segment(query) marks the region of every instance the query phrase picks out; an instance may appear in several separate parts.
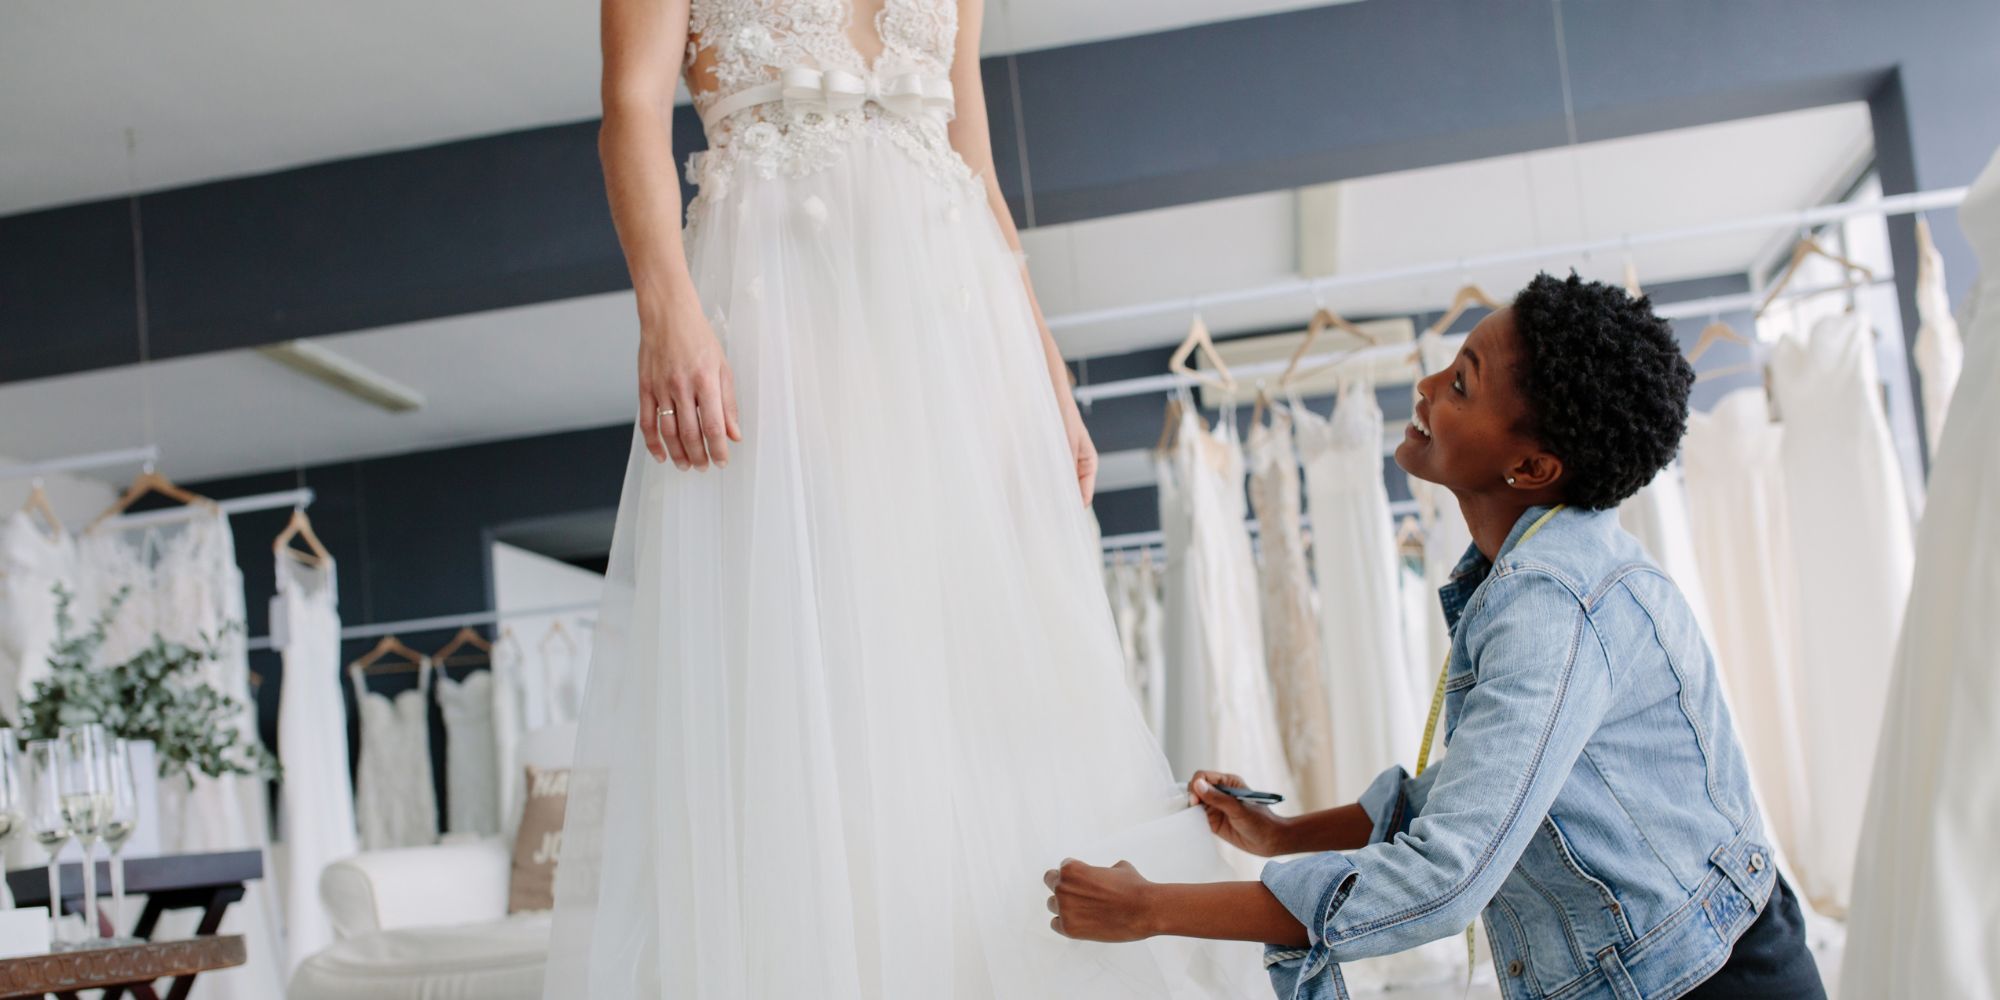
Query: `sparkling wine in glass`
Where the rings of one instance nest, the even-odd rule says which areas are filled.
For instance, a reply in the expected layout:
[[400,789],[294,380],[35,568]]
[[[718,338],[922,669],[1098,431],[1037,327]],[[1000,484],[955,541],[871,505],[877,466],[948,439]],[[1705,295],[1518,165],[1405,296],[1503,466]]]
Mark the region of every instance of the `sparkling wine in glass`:
[[[51,933],[58,936],[62,904],[59,856],[72,834],[64,813],[62,790],[59,783],[59,744],[56,739],[31,740],[26,746],[28,792],[23,811],[30,834],[47,854],[47,873],[49,885]],[[59,949],[63,943],[58,937],[51,944]]]
[[[15,732],[10,728],[0,727],[0,855],[4,854],[5,843],[23,824],[23,798],[19,784],[17,766],[18,746]],[[4,879],[0,877],[0,902],[8,909],[13,908],[14,902]]]
[[[110,869],[113,897],[112,923],[115,929],[124,916],[125,871],[122,850],[136,829],[139,809],[137,786],[133,769],[131,743],[119,737],[111,741],[107,759],[105,784],[109,791],[109,814],[103,826],[103,836],[111,857]],[[129,939],[114,934],[114,940],[124,941]]]
[[61,730],[58,737],[58,776],[64,819],[82,847],[82,877],[84,898],[85,944],[101,935],[96,903],[95,852],[111,810],[111,794],[106,784],[108,748],[106,733],[100,724],[88,724]]

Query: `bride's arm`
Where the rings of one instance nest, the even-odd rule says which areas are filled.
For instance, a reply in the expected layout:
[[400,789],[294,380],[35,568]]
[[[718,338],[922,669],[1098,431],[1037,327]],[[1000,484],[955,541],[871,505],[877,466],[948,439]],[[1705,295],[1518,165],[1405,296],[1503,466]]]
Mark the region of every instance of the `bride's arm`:
[[638,368],[639,419],[649,451],[658,462],[671,458],[681,469],[726,465],[729,440],[740,441],[731,371],[698,301],[682,245],[680,187],[671,144],[671,115],[687,37],[690,0],[602,0],[602,120],[599,143],[609,203],[636,294],[641,328]]
[[[995,177],[986,105],[979,68],[979,49],[983,0],[960,0],[957,45],[951,72],[956,114],[949,131],[951,143],[983,183],[991,210],[1009,246],[1019,255],[1021,251],[1019,236]],[[1025,262],[1021,263],[1021,278],[1036,322],[1045,359],[1074,458],[1080,491],[1087,505],[1093,496],[1097,469],[1097,455],[1070,390],[1069,375],[1037,301]]]

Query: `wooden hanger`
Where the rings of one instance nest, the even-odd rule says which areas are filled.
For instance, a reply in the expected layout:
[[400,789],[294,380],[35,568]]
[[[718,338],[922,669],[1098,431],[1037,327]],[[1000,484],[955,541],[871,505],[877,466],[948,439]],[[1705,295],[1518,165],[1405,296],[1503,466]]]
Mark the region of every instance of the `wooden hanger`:
[[[1219,356],[1209,330],[1200,315],[1196,314],[1191,321],[1189,332],[1176,349],[1169,361],[1169,370],[1176,374],[1190,377],[1232,394],[1238,388],[1235,379]],[[1198,349],[1215,374],[1192,368],[1186,363]]]
[[550,627],[538,644],[541,649],[546,650],[551,642],[559,638],[567,645],[572,656],[579,651],[579,645],[574,637],[559,618],[552,620]]
[[[286,525],[273,542],[274,553],[290,556],[309,566],[323,567],[333,562],[330,553],[317,537],[303,508],[295,507]],[[302,539],[308,548],[302,550],[290,548],[289,543],[295,538]]]
[[1710,348],[1719,340],[1725,340],[1749,347],[1750,341],[1737,332],[1726,322],[1715,320],[1702,330],[1695,345],[1687,352],[1686,359],[1692,365]]
[[139,474],[120,498],[86,527],[86,533],[93,531],[109,519],[123,512],[148,493],[157,493],[185,505],[201,505],[218,510],[214,501],[182,488],[149,467]]
[[60,537],[63,533],[64,527],[47,497],[40,480],[36,478],[20,510],[30,515],[40,515],[48,534],[52,537]]
[[1271,406],[1272,400],[1263,381],[1259,380],[1256,387],[1254,403],[1250,421],[1253,428],[1262,423],[1264,415]]
[[1796,275],[1801,264],[1810,256],[1818,256],[1845,267],[1851,288],[1853,275],[1858,272],[1864,282],[1873,282],[1873,272],[1867,267],[1840,255],[1831,252],[1810,236],[1801,238],[1794,246],[1789,262],[1753,315],[1761,319]]
[[[403,643],[394,634],[383,637],[373,649],[349,665],[349,669],[368,675],[376,675],[420,670],[427,661],[425,655]],[[392,656],[401,657],[396,661],[388,660]]]
[[1469,283],[1457,290],[1445,314],[1427,330],[1432,333],[1442,335],[1473,305],[1479,305],[1491,311],[1496,311],[1504,307],[1489,296],[1477,285]]
[[1639,281],[1635,263],[1629,255],[1624,259],[1624,281],[1625,289],[1630,297],[1634,299],[1643,298],[1645,294]]
[[[432,663],[438,667],[490,665],[493,644],[470,625],[461,628],[443,648],[431,656]],[[451,657],[469,645],[475,652],[454,663]]]
[[1412,516],[1404,516],[1398,523],[1396,539],[1399,553],[1405,555],[1414,555],[1420,558],[1424,552],[1424,541],[1423,530],[1418,519]]
[[[1364,347],[1379,346],[1379,337],[1327,308],[1322,307],[1317,310],[1309,322],[1305,337],[1293,354],[1278,380],[1280,388],[1287,387],[1298,373],[1299,364],[1319,337],[1330,327],[1349,333],[1362,341]],[[1307,370],[1306,375],[1315,374],[1340,364],[1362,347],[1337,354],[1332,360]]]

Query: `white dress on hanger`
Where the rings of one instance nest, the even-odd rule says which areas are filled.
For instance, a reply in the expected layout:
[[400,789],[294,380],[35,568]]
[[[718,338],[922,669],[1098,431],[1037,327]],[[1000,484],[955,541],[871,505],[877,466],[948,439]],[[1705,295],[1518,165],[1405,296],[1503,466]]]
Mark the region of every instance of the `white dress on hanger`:
[[525,790],[525,772],[521,769],[518,746],[526,734],[546,724],[545,686],[531,673],[536,667],[512,629],[503,626],[491,654],[490,682],[497,782],[498,811],[503,831],[517,822]]
[[1105,585],[1124,658],[1125,675],[1127,683],[1136,702],[1143,706],[1146,698],[1145,682],[1140,657],[1139,617],[1140,609],[1135,601],[1137,567],[1119,560],[1104,569]]
[[[101,655],[108,661],[127,659],[159,638],[182,643],[219,646],[221,656],[202,665],[202,680],[215,690],[237,700],[241,709],[231,722],[245,744],[258,742],[248,674],[243,585],[228,517],[220,512],[194,511],[185,522],[124,533],[109,525],[78,539],[79,623],[100,611],[121,588],[128,591],[127,601],[111,624]],[[269,868],[268,800],[263,779],[240,776],[212,778],[196,773],[190,782],[163,781],[159,796],[162,850],[177,852],[264,849]],[[284,956],[275,886],[267,879],[248,884],[245,898],[227,912],[220,932],[245,934],[249,958],[244,966],[200,977],[193,989],[194,1000],[267,1000],[282,993]]]
[[1738,730],[1771,831],[1795,869],[1802,897],[1825,885],[1826,859],[1816,855],[1809,760],[1804,735],[1802,640],[1789,502],[1781,457],[1785,428],[1772,422],[1762,389],[1742,389],[1724,396],[1709,413],[1691,412],[1682,450],[1689,524],[1695,556],[1713,604],[1712,637]]
[[[1202,428],[1192,406],[1184,408],[1166,475],[1184,505],[1188,551],[1183,565],[1189,597],[1186,609],[1199,631],[1184,682],[1200,696],[1179,698],[1185,712],[1199,703],[1207,739],[1205,745],[1182,747],[1189,760],[1188,770],[1206,768],[1238,774],[1254,786],[1297,801],[1296,786],[1285,751],[1265,659],[1256,570],[1246,523],[1244,456],[1227,421],[1211,432]],[[1223,849],[1242,877],[1255,879],[1263,862],[1230,848]]]
[[1138,611],[1139,668],[1144,681],[1145,699],[1143,705],[1149,728],[1157,735],[1164,733],[1166,704],[1166,634],[1169,626],[1165,620],[1159,567],[1148,555],[1134,567],[1132,601]]
[[1811,856],[1822,861],[1811,900],[1822,912],[1836,916],[1845,912],[1867,790],[1857,776],[1868,772],[1874,757],[1897,635],[1911,583],[1914,553],[1907,499],[1883,410],[1871,331],[1852,313],[1823,318],[1804,340],[1788,338],[1775,345],[1770,364],[1785,434],[1780,451],[1785,474],[1799,584],[1803,729],[1809,761],[1814,822],[1800,835],[1819,841]]
[[369,690],[365,672],[350,665],[349,674],[359,708],[361,748],[356,776],[357,817],[363,846],[368,850],[427,845],[438,841],[437,807],[434,787],[428,713],[433,667],[427,659],[417,670],[418,685],[391,696]]
[[1319,623],[1302,526],[1302,497],[1299,460],[1293,440],[1293,420],[1283,406],[1273,406],[1269,424],[1253,424],[1248,434],[1250,495],[1260,528],[1258,569],[1266,660],[1285,752],[1300,791],[1299,811],[1328,809],[1354,800],[1336,797],[1330,709],[1321,654]]
[[538,671],[544,685],[541,701],[546,714],[546,724],[562,724],[576,721],[582,699],[588,665],[588,652],[569,628],[558,621],[554,623],[537,644]]
[[446,731],[446,832],[492,834],[501,831],[499,811],[500,795],[493,689],[494,677],[491,669],[474,671],[462,679],[454,679],[442,667],[437,669],[433,680]]
[[1920,326],[1913,348],[1915,364],[1921,379],[1920,391],[1927,442],[1932,458],[1936,456],[1943,434],[1943,427],[1964,363],[1964,349],[1959,327],[1953,315],[1945,282],[1943,262],[1926,225],[1920,225],[1916,297]]
[[[49,676],[48,656],[56,635],[56,586],[77,592],[77,552],[74,540],[65,533],[52,535],[40,520],[26,511],[15,511],[0,522],[0,713],[11,724],[20,724],[19,704],[33,692],[34,683]],[[89,623],[79,610],[78,630]]]
[[276,613],[283,615],[282,674],[278,726],[278,749],[284,775],[279,790],[286,873],[285,926],[288,970],[334,941],[333,928],[319,897],[319,879],[326,866],[360,851],[349,765],[348,725],[340,681],[340,644],[335,565],[330,560],[314,566],[282,554],[276,561]]
[[1982,1000],[2000,998],[2000,947],[1995,947],[1995,929],[2000,927],[2000,867],[1994,861],[1993,831],[2000,828],[2000,789],[1990,766],[2000,755],[2000,613],[2000,518],[1994,501],[2000,487],[2000,348],[2000,156],[1995,157],[1972,186],[1959,215],[1983,266],[1974,321],[1967,327],[1966,384],[1979,390],[1956,394],[1934,460],[1926,513],[1918,535],[1915,579],[1895,663],[1879,750],[1873,765],[1840,983],[1843,995],[1853,997],[1947,997]]
[[1151,878],[1223,877],[1217,850],[1132,700],[1023,274],[974,175],[948,142],[946,98],[960,6],[953,0],[889,0],[875,17],[851,17],[849,3],[693,0],[689,77],[710,143],[691,166],[700,187],[684,242],[694,287],[729,359],[746,437],[723,468],[696,473],[653,462],[635,434],[577,732],[546,987],[551,998],[871,998],[1243,996],[1265,988],[1255,947],[1162,939],[1119,949],[1067,940],[1048,929],[1042,873],[1068,856],[1116,861],[1123,851]]
[[1397,763],[1413,768],[1425,707],[1412,703],[1403,638],[1400,580],[1393,525],[1383,481],[1383,421],[1371,386],[1351,381],[1342,387],[1331,420],[1296,406],[1296,431],[1305,468],[1307,503],[1313,526],[1313,554],[1320,595],[1320,626],[1334,737],[1335,793],[1341,802],[1354,802],[1383,769]]

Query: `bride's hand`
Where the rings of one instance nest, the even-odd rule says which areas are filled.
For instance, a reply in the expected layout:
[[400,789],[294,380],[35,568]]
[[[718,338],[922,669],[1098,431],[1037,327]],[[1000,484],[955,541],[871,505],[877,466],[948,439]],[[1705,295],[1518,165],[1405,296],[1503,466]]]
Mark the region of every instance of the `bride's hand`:
[[1188,785],[1193,800],[1204,810],[1212,832],[1219,838],[1254,856],[1271,857],[1289,852],[1284,848],[1286,819],[1263,805],[1248,803],[1220,791],[1215,786],[1247,788],[1246,782],[1237,775],[1199,770]]
[[1099,461],[1098,453],[1080,416],[1072,406],[1065,415],[1066,432],[1070,449],[1072,453],[1075,471],[1083,503],[1087,506],[1093,501]]
[[1060,934],[1074,939],[1105,942],[1131,942],[1149,937],[1148,892],[1154,884],[1140,875],[1131,863],[1124,860],[1109,868],[1097,867],[1072,859],[1064,861],[1059,868],[1045,872],[1044,883],[1051,893],[1047,906],[1052,915],[1051,927]]
[[683,307],[661,322],[643,322],[637,363],[639,418],[647,448],[657,462],[671,459],[678,469],[706,469],[712,461],[719,467],[728,465],[728,442],[742,440],[731,369],[718,340],[698,307]]

